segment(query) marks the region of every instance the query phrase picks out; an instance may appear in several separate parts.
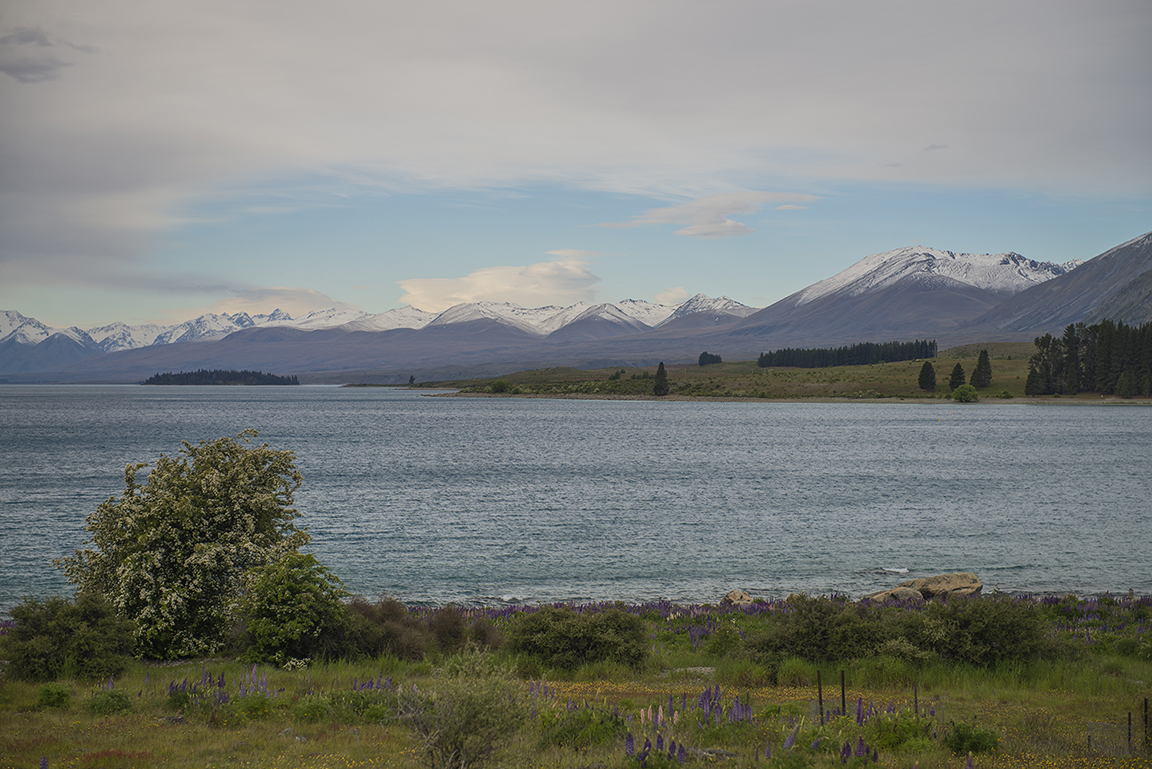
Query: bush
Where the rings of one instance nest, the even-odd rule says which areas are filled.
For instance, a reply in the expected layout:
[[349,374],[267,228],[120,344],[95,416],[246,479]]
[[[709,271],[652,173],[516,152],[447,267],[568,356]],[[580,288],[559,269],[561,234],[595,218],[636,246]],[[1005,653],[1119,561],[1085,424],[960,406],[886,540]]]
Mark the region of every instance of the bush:
[[508,641],[511,651],[538,657],[544,664],[569,670],[594,662],[613,661],[637,668],[648,656],[645,627],[641,619],[617,609],[587,614],[578,613],[569,608],[546,607],[534,612],[522,614],[509,630]]
[[973,754],[995,751],[999,745],[999,735],[994,729],[977,727],[976,725],[963,722],[953,724],[945,731],[942,741],[944,745],[956,755]]
[[511,387],[510,383],[505,380],[501,379],[493,382],[489,387],[489,392],[499,394],[507,393],[510,391]]
[[68,687],[57,683],[49,683],[40,687],[37,698],[36,707],[42,709],[68,709],[70,702],[71,694]]
[[965,598],[931,602],[922,613],[909,614],[908,621],[915,646],[932,649],[948,660],[982,666],[987,666],[1003,661],[1025,661],[1058,656],[1058,649],[1047,637],[1045,624],[1036,605],[1026,601],[1018,601],[1000,593],[988,596]]
[[246,570],[273,562],[306,544],[310,537],[292,524],[299,514],[293,507],[293,494],[302,481],[291,452],[247,445],[257,432],[249,429],[234,438],[223,438],[194,446],[186,441],[176,457],[161,455],[152,465],[145,484],[137,483],[137,475],[148,463],[126,466],[124,494],[104,501],[86,521],[94,549],[75,550],[75,556],[54,561],[79,588],[106,596],[117,610],[134,621],[138,654],[169,659],[214,653],[223,645],[233,618],[232,611],[243,590]]
[[248,662],[270,661],[282,666],[288,659],[307,659],[325,655],[325,642],[338,632],[346,617],[341,600],[344,594],[341,581],[310,554],[289,553],[276,562],[249,572],[248,588],[241,602],[242,613],[246,620],[251,644],[243,656]]
[[488,675],[475,665],[467,664],[473,675],[450,677],[439,683],[436,690],[431,692],[412,691],[404,694],[400,701],[401,720],[408,725],[421,741],[421,749],[430,765],[468,769],[491,763],[505,740],[518,730],[527,719],[528,709],[523,689],[520,683],[492,669]]
[[339,656],[349,659],[368,657],[373,658],[389,653],[399,659],[411,661],[423,659],[428,649],[435,641],[427,626],[409,612],[406,606],[395,599],[383,598],[373,603],[361,596],[355,596],[345,605],[345,624],[336,643],[339,647]]
[[964,403],[971,402],[977,402],[979,397],[975,387],[969,383],[958,387],[952,392],[952,399],[958,402]]
[[133,649],[132,624],[116,615],[108,601],[95,593],[83,592],[71,599],[55,597],[42,600],[28,599],[12,609],[15,625],[10,633],[3,638],[3,645],[9,664],[9,671],[15,677],[36,681],[48,681],[63,677],[91,680],[103,679],[122,673]]
[[838,599],[801,595],[788,599],[788,611],[773,614],[763,632],[748,639],[747,647],[752,657],[766,663],[790,656],[816,662],[855,659],[871,655],[884,639],[884,630],[877,612],[870,607],[854,604]]
[[87,706],[90,712],[99,715],[108,715],[119,712],[131,711],[131,700],[125,692],[116,690],[106,690],[98,693],[89,701]]

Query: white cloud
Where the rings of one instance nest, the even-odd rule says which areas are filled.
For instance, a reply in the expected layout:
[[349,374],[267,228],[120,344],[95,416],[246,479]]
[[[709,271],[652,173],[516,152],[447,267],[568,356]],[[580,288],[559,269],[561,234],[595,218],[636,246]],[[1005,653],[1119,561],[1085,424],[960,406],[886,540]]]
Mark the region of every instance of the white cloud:
[[206,312],[231,315],[241,311],[250,315],[267,314],[276,309],[280,309],[295,318],[313,311],[331,308],[356,310],[361,308],[353,304],[335,300],[320,292],[312,290],[288,287],[258,287],[239,291],[232,297],[213,303],[207,310],[197,311],[182,311],[180,314],[186,317],[195,317]]
[[726,218],[730,215],[753,213],[765,203],[783,201],[797,201],[808,202],[816,200],[814,196],[796,193],[762,192],[752,191],[712,195],[674,206],[650,209],[626,222],[598,224],[599,227],[624,228],[668,224],[686,224],[691,225],[673,233],[677,235],[705,239],[716,239],[745,235],[755,231],[742,223]]
[[549,255],[558,256],[568,258],[575,258],[579,259],[590,258],[604,255],[603,252],[575,249],[559,249],[546,252]]
[[499,266],[484,268],[461,278],[451,279],[412,279],[397,281],[405,293],[400,302],[430,312],[440,312],[456,304],[486,301],[491,302],[508,302],[527,307],[554,305],[566,306],[583,301],[590,301],[595,295],[594,285],[601,279],[588,270],[584,261],[578,257],[522,266]]
[[689,298],[689,292],[683,287],[668,288],[655,296],[657,302],[663,304],[679,304]]
[[[257,197],[296,178],[325,179],[342,194],[364,197],[365,192],[553,186],[675,199],[706,197],[719,190],[788,186],[811,189],[826,181],[877,181],[1083,194],[1148,194],[1152,187],[1152,101],[1147,96],[1152,18],[1145,0],[1086,3],[1081,0],[970,0],[964,3],[834,0],[823,3],[586,0],[580,3],[467,2],[403,3],[351,0],[335,5],[259,0],[153,4],[142,14],[138,0],[39,0],[6,5],[0,28],[0,136],[0,269],[22,263],[0,277],[52,281],[83,260],[92,274],[138,274],[154,241],[180,223],[192,204],[243,191]],[[688,237],[725,237],[743,232],[737,210],[702,220],[682,216],[666,221]]]
[[777,206],[774,210],[784,211],[791,210],[808,210],[809,207],[789,204],[785,205]]

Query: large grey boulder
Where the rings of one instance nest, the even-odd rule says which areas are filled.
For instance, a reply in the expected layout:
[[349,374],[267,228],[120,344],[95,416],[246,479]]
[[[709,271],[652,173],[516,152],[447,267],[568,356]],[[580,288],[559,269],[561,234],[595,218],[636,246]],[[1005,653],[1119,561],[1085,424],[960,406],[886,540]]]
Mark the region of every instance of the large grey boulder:
[[898,586],[898,587],[870,594],[864,596],[864,598],[878,603],[883,603],[890,600],[905,601],[920,604],[924,603],[924,598],[920,591],[909,587]]
[[751,605],[753,601],[752,597],[745,591],[736,589],[729,592],[721,599],[720,603],[722,606],[731,605],[740,606]]

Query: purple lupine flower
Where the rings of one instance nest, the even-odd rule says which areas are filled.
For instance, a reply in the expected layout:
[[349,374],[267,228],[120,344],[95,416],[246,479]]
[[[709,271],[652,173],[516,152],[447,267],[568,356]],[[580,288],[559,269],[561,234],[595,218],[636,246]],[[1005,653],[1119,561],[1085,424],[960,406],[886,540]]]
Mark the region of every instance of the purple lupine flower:
[[974,758],[972,753],[970,751],[965,767],[968,769],[974,769]]
[[847,764],[848,759],[852,757],[852,747],[850,741],[846,740],[840,752],[842,764]]
[[658,752],[664,752],[664,739],[662,733],[658,733],[656,741],[655,748]]
[[686,764],[687,754],[685,745],[682,742],[679,746],[676,757],[678,763],[682,765]]
[[633,735],[629,732],[627,732],[625,740],[625,752],[626,756],[631,757],[635,755],[635,747]]
[[764,756],[766,760],[770,760],[772,755],[771,744],[772,743],[768,742],[765,747]]
[[856,721],[858,725],[863,725],[863,708],[862,697],[859,697],[857,702],[856,711]]
[[[878,751],[877,749],[873,749],[872,756],[871,756],[873,764],[874,763],[879,763],[878,756]],[[968,768],[971,769],[971,767]]]
[[49,763],[48,765],[48,760],[46,756],[43,756],[40,762],[40,769],[48,769]]
[[786,739],[783,745],[783,750],[788,750],[792,748],[799,731],[800,724],[797,724]]
[[810,749],[814,751],[818,749],[819,745],[823,742],[824,738],[820,737],[813,741]]
[[868,754],[867,747],[865,743],[862,734],[858,739],[858,741],[854,755],[856,757],[863,757]]

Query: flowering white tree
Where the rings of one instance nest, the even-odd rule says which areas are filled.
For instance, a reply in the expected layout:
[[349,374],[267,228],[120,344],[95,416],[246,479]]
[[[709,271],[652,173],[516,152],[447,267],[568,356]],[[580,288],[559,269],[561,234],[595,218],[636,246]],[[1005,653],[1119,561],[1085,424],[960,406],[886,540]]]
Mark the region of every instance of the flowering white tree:
[[269,564],[305,545],[311,538],[292,522],[300,515],[294,508],[294,493],[303,479],[294,464],[294,453],[251,444],[258,432],[246,429],[237,436],[193,445],[185,441],[176,457],[162,455],[153,463],[143,486],[136,476],[148,463],[127,465],[124,495],[107,499],[88,517],[86,526],[93,549],[76,550],[74,557],[60,559],[55,563],[80,590],[94,590],[106,596],[118,610],[136,623],[136,654],[154,658],[176,658],[213,653],[221,646],[238,605],[247,569]]

